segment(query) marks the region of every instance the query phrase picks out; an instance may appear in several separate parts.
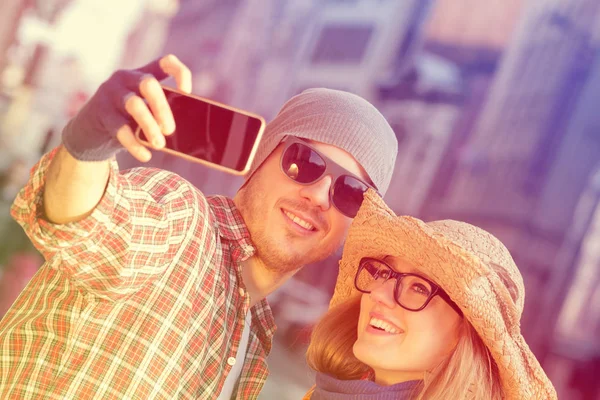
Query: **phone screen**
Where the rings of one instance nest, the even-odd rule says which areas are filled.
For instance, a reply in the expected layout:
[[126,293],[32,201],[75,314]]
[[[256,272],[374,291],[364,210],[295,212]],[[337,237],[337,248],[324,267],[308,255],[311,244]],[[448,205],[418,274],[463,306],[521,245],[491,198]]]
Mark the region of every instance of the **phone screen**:
[[[241,172],[246,168],[254,146],[262,127],[262,121],[258,118],[246,115],[239,112],[192,97],[187,96],[167,89],[163,89],[171,108],[176,126],[176,130],[172,135],[166,136],[166,148]],[[147,140],[141,131],[140,138]]]

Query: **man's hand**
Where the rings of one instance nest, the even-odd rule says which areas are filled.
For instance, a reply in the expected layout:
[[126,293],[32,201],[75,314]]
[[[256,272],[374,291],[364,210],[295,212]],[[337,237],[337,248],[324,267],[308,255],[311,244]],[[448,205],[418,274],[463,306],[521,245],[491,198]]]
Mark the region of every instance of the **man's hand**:
[[52,161],[47,172],[43,196],[45,216],[49,221],[59,224],[81,220],[93,211],[102,198],[110,175],[110,160],[116,152],[124,148],[143,163],[151,158],[151,152],[134,138],[134,125],[139,125],[154,148],[162,148],[165,143],[165,135],[173,133],[175,129],[172,113],[162,89],[158,81],[170,75],[175,78],[179,90],[189,93],[191,89],[191,74],[189,69],[174,56],[168,55],[139,69],[117,71],[103,84],[89,101],[68,124],[63,131],[63,147]]
[[63,145],[75,159],[82,161],[100,161],[110,159],[120,149],[125,148],[138,160],[144,162],[151,158],[151,152],[134,138],[134,127],[139,125],[154,148],[159,149],[165,145],[165,136],[174,132],[175,126],[172,113],[159,81],[170,75],[175,78],[179,90],[187,93],[191,92],[191,72],[175,55],[168,55],[141,68],[133,70],[119,70],[103,83],[95,94],[76,116],[66,126],[63,133]]

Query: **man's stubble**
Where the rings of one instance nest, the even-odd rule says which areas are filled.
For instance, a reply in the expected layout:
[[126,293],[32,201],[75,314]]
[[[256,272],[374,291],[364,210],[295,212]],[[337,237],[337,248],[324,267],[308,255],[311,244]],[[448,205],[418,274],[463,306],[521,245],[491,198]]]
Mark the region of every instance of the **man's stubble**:
[[[272,272],[286,273],[296,270],[304,265],[323,260],[332,254],[341,247],[344,238],[330,244],[319,242],[310,247],[305,243],[298,243],[298,246],[307,247],[305,251],[293,248],[295,240],[300,242],[300,238],[289,232],[284,233],[285,237],[281,238],[275,237],[273,232],[269,232],[266,225],[267,215],[271,217],[274,212],[279,211],[273,209],[268,201],[268,185],[263,181],[259,170],[252,177],[240,190],[237,195],[238,199],[237,206],[243,217],[250,233],[252,241],[256,248],[257,255],[264,265],[266,269]],[[296,209],[303,209],[307,212],[312,212],[315,218],[324,218],[317,215],[315,210],[308,211],[306,204],[298,201],[288,200],[281,200],[281,202],[291,205]]]

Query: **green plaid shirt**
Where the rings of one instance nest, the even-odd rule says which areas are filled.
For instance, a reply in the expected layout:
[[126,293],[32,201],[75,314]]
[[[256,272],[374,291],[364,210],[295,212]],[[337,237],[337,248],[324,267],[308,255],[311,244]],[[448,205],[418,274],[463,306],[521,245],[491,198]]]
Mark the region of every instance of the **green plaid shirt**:
[[[104,197],[90,216],[76,223],[55,225],[41,218],[43,189],[47,167],[57,150],[43,157],[33,170],[30,180],[14,202],[12,214],[47,260],[0,323],[0,399],[216,399],[232,364],[245,362],[235,392],[237,399],[256,399],[268,374],[266,363],[275,327],[270,308],[265,299],[249,310],[249,299],[241,278],[241,262],[255,253],[247,228],[231,200],[220,196],[207,198],[185,180],[169,172],[143,167],[119,174],[117,163],[112,164],[111,176]],[[235,360],[247,311],[252,313],[251,331],[245,360]]]

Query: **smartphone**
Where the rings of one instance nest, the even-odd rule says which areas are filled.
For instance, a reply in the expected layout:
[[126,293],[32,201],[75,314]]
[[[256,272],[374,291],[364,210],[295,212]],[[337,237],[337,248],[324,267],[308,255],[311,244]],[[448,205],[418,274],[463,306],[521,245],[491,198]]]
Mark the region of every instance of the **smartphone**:
[[[222,104],[211,100],[184,93],[175,89],[163,86],[164,93],[173,113],[176,128],[173,134],[165,136],[166,144],[162,151],[220,170],[236,175],[245,175],[250,168],[266,124],[263,118],[257,115]],[[150,146],[142,130],[138,127],[135,134],[137,139],[145,145]]]

